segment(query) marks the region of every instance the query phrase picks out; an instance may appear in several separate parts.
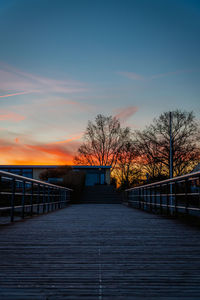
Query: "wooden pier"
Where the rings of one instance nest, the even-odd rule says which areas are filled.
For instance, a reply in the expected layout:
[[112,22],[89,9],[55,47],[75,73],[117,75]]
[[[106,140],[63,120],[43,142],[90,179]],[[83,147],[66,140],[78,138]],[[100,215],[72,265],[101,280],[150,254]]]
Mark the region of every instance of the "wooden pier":
[[200,299],[200,230],[183,224],[178,221],[151,214],[118,204],[99,204],[91,203],[72,205],[54,212],[4,226],[0,229],[0,300],[39,300],[83,299],[88,300],[92,299],[103,300],[110,299],[133,300],[144,299],[153,300],[157,299],[166,300],[180,299],[185,300]]

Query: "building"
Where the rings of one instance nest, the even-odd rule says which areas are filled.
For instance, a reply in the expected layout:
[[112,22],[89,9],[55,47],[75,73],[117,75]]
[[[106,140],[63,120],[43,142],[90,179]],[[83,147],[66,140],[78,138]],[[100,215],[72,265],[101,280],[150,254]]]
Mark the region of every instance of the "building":
[[200,163],[198,164],[197,164],[193,170],[190,172],[192,173],[200,171]]
[[[92,186],[97,184],[99,185],[110,184],[110,173],[111,167],[109,166],[70,166],[72,167],[74,171],[84,171],[86,175],[86,180],[85,185],[88,186]],[[0,170],[13,173],[16,174],[26,177],[35,179],[40,180],[40,176],[41,172],[46,171],[44,170],[55,168],[60,166],[56,165],[0,165]]]

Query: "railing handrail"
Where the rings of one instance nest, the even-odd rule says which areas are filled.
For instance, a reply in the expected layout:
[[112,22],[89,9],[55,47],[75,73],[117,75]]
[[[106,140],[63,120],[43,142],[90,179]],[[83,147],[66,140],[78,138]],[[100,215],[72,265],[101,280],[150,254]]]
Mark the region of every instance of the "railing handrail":
[[18,179],[22,181],[25,181],[30,183],[34,183],[42,185],[45,185],[51,187],[60,189],[64,190],[73,191],[73,189],[68,188],[60,186],[53,184],[47,182],[34,179],[27,177],[26,177],[16,174],[10,172],[2,171],[0,169],[0,176],[3,175],[6,177],[8,177]]
[[185,180],[185,179],[197,176],[200,176],[200,171],[192,173],[191,173],[184,175],[178,176],[173,178],[160,181],[152,183],[139,186],[124,190],[127,191],[128,191],[144,188],[148,188],[148,187],[160,185],[165,184],[176,181]]

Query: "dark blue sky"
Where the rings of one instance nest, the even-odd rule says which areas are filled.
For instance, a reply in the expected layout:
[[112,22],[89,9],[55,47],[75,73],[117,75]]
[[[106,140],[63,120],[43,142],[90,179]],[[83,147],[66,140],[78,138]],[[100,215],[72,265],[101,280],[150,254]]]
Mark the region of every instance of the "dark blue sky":
[[[200,71],[200,1],[188,0],[144,0],[108,1],[86,0],[82,1],[12,0],[0,0],[0,34],[1,38],[0,57],[0,99],[1,103],[0,120],[0,127],[6,130],[12,136],[29,136],[35,143],[43,141],[57,141],[70,137],[79,136],[86,126],[88,119],[92,119],[98,113],[117,115],[127,124],[135,128],[142,128],[163,111],[177,109],[194,110],[199,119]],[[18,119],[11,114],[19,114]]]

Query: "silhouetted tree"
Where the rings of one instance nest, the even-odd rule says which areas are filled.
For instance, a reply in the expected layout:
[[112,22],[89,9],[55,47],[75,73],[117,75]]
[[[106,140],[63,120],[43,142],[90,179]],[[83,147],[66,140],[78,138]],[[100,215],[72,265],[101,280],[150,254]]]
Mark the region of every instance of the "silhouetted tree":
[[113,172],[118,184],[123,189],[128,188],[131,186],[138,184],[141,175],[141,171],[140,164],[138,164],[139,154],[136,143],[130,138],[122,147],[120,151],[118,156],[117,163]]
[[130,129],[128,127],[124,128],[121,127],[120,122],[117,118],[110,116],[105,116],[100,114],[95,117],[95,122],[89,121],[84,136],[84,140],[83,144],[79,147],[77,155],[74,160],[76,164],[89,165],[97,165],[106,166],[108,165],[114,168],[117,162],[118,157],[121,150],[123,146],[129,138],[130,133]]
[[[153,123],[141,132],[137,130],[136,136],[137,142],[146,172],[148,172],[151,178],[156,177],[169,176],[170,154],[170,133],[169,116],[170,112],[165,112],[156,119],[154,119]],[[176,176],[189,172],[197,162],[199,158],[199,146],[197,141],[197,137],[199,133],[199,129],[193,112],[184,112],[177,110],[172,112],[172,133],[173,155],[173,175]]]

